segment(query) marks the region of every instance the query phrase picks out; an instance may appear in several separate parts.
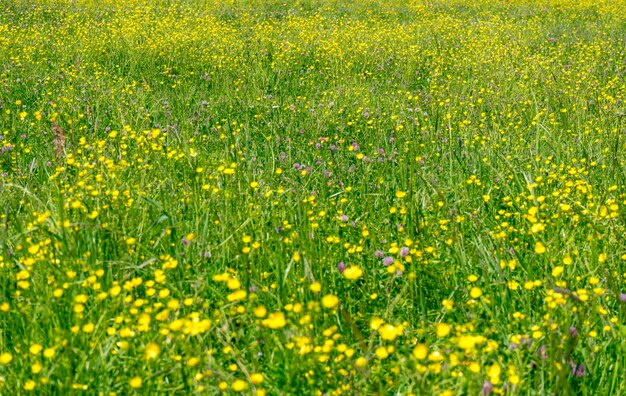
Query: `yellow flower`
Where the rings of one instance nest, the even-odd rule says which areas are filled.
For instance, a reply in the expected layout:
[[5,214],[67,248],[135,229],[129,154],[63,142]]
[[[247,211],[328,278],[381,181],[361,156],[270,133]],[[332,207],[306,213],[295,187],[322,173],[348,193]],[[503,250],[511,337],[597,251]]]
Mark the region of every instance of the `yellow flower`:
[[546,248],[542,242],[537,242],[534,249],[537,254],[542,254],[546,252]]
[[329,294],[322,297],[322,305],[326,308],[330,309],[335,307],[339,304],[339,299],[335,296],[331,294]]
[[464,335],[458,338],[458,345],[461,349],[468,350],[472,349],[475,345],[476,341],[474,337],[470,335]]
[[242,380],[235,380],[232,385],[232,389],[235,391],[239,391],[237,392],[244,391],[247,387],[247,383]]
[[498,363],[494,363],[488,368],[487,373],[488,377],[489,377],[491,382],[495,385],[499,384],[500,380],[501,368]]
[[240,288],[241,286],[241,285],[240,281],[236,278],[229,278],[227,281],[227,287],[232,290],[236,290]]
[[310,290],[315,293],[317,293],[321,291],[321,284],[318,282],[314,282],[314,283],[310,285]]
[[269,328],[274,329],[278,329],[284,327],[286,324],[285,315],[281,312],[273,312],[275,313],[271,313],[267,319],[262,320],[262,325]]
[[375,351],[375,356],[376,354],[377,358],[382,360],[388,357],[389,355],[387,348],[383,347],[378,347]]
[[160,351],[160,347],[156,343],[152,342],[146,345],[145,350],[145,356],[146,360],[154,359],[158,356]]
[[38,374],[42,369],[42,365],[38,363],[34,363],[31,367],[31,372],[34,374]]
[[241,289],[227,295],[227,300],[230,302],[240,301],[246,298],[247,294],[248,293],[244,290]]
[[53,357],[54,356],[56,352],[54,348],[46,348],[43,353],[44,357],[48,358],[48,359]]
[[377,330],[384,324],[384,320],[380,318],[376,317],[374,317],[370,322],[370,328],[373,330]]
[[450,333],[451,329],[450,325],[443,323],[438,323],[436,327],[436,333],[438,337],[445,337]]
[[396,197],[400,199],[405,197],[407,193],[402,191],[396,191],[395,194]]
[[415,358],[419,360],[423,360],[427,357],[428,351],[428,347],[424,344],[417,344],[413,350],[413,354]]
[[532,233],[537,233],[544,230],[545,229],[545,225],[542,223],[539,222],[532,225],[531,230]]
[[401,325],[395,326],[391,324],[385,324],[378,329],[378,331],[381,336],[382,340],[392,341],[403,333],[403,326]]
[[253,312],[255,316],[260,318],[264,317],[267,313],[267,309],[263,306],[259,306],[255,308],[254,308]]
[[262,383],[264,380],[264,378],[262,374],[260,373],[252,373],[250,376],[251,382],[256,385]]
[[136,389],[141,387],[142,385],[142,378],[138,377],[135,377],[130,380],[130,385],[131,387]]
[[6,364],[10,363],[13,359],[13,355],[7,352],[6,352],[1,354],[0,355],[0,364],[6,365]]
[[481,295],[482,297],[482,291],[481,289],[477,287],[472,287],[470,291],[470,296],[475,299],[480,297]]
[[350,280],[355,280],[359,278],[363,275],[363,272],[361,268],[357,266],[351,266],[347,268],[346,268],[343,273],[346,278]]
[[26,381],[23,387],[25,391],[26,390],[29,391],[34,389],[36,384],[34,381],[30,380]]
[[41,345],[37,344],[32,344],[29,349],[30,353],[34,355],[38,355],[42,350],[43,348]]
[[182,328],[184,324],[183,320],[177,319],[176,319],[169,324],[168,328],[172,331],[178,331]]
[[564,267],[562,266],[557,266],[552,269],[552,276],[555,277],[556,277],[563,273],[564,269]]

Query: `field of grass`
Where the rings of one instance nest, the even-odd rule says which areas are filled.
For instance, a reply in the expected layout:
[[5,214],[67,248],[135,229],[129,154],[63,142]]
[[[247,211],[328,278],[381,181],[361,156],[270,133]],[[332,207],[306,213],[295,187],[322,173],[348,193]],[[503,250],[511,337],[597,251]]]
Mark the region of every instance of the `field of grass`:
[[359,395],[626,395],[626,31],[626,1],[622,0],[5,0],[0,11],[0,395],[38,394],[115,395],[143,394]]

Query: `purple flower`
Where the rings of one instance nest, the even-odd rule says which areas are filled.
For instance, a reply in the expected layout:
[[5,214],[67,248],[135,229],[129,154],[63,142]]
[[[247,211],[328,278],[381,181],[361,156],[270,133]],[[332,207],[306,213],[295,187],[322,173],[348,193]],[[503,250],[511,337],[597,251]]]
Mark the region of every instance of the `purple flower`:
[[386,266],[392,265],[394,262],[394,261],[393,257],[389,256],[388,256],[383,259],[383,265]]
[[571,374],[576,377],[579,378],[584,376],[585,374],[585,368],[584,364],[581,364],[577,365],[572,363],[572,370]]
[[339,272],[342,274],[346,267],[346,264],[342,262],[340,262],[337,267]]
[[181,244],[186,247],[189,246],[190,242],[187,238],[182,238],[181,240]]
[[543,360],[547,359],[547,356],[546,345],[541,345],[539,349],[536,351],[536,355],[540,357],[541,360]]
[[482,391],[483,395],[488,395],[492,393],[493,391],[493,384],[489,381],[484,381],[482,387]]
[[403,258],[409,255],[410,251],[408,247],[402,247],[400,251],[400,254]]
[[383,258],[384,256],[384,252],[381,250],[376,250],[374,253],[375,257],[379,259]]
[[626,293],[620,293],[619,298],[620,302],[625,303],[626,303]]
[[569,333],[570,337],[576,337],[578,335],[578,331],[575,326],[570,326],[569,329]]
[[205,251],[207,252],[204,252],[203,257],[209,259],[207,258],[211,258],[211,256],[212,256],[210,251]]

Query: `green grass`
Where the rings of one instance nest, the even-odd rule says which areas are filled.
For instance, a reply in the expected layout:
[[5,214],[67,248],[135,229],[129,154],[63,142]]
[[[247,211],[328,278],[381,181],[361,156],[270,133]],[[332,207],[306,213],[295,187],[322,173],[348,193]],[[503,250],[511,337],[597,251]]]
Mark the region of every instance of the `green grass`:
[[626,4],[622,1],[551,0],[349,1],[173,1],[9,0],[0,15],[0,394],[342,394],[409,394],[612,395],[626,393],[621,376],[624,360],[626,250],[625,138]]

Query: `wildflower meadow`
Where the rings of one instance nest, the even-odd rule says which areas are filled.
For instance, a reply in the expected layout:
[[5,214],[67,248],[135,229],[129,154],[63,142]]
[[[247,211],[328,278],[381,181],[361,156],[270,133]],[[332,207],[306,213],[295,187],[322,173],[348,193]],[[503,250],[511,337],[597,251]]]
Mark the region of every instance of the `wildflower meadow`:
[[4,0],[0,6],[0,395],[438,395],[626,395],[626,0]]

